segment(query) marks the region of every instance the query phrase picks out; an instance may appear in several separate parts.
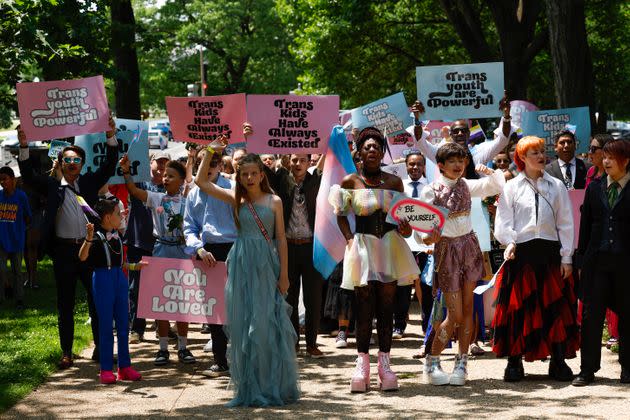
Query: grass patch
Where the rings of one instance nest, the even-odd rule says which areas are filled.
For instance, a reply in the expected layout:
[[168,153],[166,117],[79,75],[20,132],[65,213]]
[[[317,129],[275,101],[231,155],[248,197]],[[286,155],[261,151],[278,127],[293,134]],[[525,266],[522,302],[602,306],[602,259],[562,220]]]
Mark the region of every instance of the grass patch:
[[[49,374],[57,369],[56,365],[61,356],[58,336],[56,302],[56,291],[53,274],[52,263],[48,258],[39,263],[38,270],[40,290],[25,289],[25,311],[16,312],[14,301],[6,301],[0,305],[0,413],[8,409],[44,381]],[[91,342],[91,327],[85,324],[88,317],[86,296],[82,286],[77,285],[77,304],[75,308],[75,336],[73,352],[78,353]]]

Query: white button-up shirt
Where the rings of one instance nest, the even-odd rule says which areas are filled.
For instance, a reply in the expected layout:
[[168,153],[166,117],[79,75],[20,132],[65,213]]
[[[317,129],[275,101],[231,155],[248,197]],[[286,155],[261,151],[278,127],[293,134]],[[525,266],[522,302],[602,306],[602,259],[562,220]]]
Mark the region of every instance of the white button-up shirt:
[[499,198],[496,214],[494,236],[503,245],[523,243],[535,239],[543,239],[553,241],[560,241],[562,262],[570,265],[572,261],[574,234],[574,223],[571,203],[567,189],[562,182],[543,171],[543,176],[534,181],[526,176],[524,172],[506,183],[503,193]]

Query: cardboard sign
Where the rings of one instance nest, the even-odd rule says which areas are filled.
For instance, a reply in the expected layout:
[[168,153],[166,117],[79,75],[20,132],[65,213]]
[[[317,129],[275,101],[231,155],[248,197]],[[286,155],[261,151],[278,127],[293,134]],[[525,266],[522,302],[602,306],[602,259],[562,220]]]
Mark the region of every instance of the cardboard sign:
[[425,233],[430,233],[436,227],[441,230],[445,222],[447,213],[445,210],[416,199],[405,198],[396,202],[390,209],[389,214],[394,221],[398,222],[402,219],[409,221],[411,228],[417,231]]
[[417,83],[417,97],[424,104],[426,111],[422,117],[431,120],[452,121],[465,118],[484,118],[500,116],[499,103],[504,93],[504,75],[502,62],[495,62],[491,63],[482,63],[455,65],[416,67]]
[[588,151],[591,129],[589,107],[579,107],[575,108],[571,108],[552,110],[532,111],[522,114],[522,129],[525,135],[531,135],[543,138],[545,141],[547,152],[550,156],[554,154],[554,136],[558,133],[565,130],[570,130],[571,126],[575,126],[575,135],[577,143],[576,153],[585,153]]
[[216,139],[218,135],[222,134],[228,137],[230,143],[242,141],[242,125],[246,120],[246,103],[245,94],[235,94],[231,95],[195,97],[165,97],[167,111],[174,140],[184,142],[194,142],[206,145]]
[[52,140],[50,144],[49,152],[48,153],[48,157],[52,159],[53,161],[57,159],[59,153],[66,147],[72,145],[69,143],[64,141],[58,140]]
[[394,145],[406,145],[410,139],[410,135],[404,130],[415,123],[408,107],[403,93],[400,92],[352,110],[352,125],[360,130],[366,127],[372,126],[377,128],[386,135],[390,143]]
[[224,292],[227,276],[227,268],[225,263],[219,262],[212,268],[207,267],[204,263],[199,260],[146,257],[142,260],[150,263],[142,269],[138,303],[138,317],[150,319],[199,323],[226,324]]
[[529,102],[521,100],[515,100],[510,102],[511,109],[510,113],[512,120],[512,124],[520,127],[522,124],[522,117],[524,113],[539,110],[537,106]]
[[[135,182],[139,182],[150,181],[150,164],[148,148],[148,141],[139,141],[132,145],[130,145],[134,137],[134,131],[117,131],[116,136],[118,143],[118,160],[123,154],[127,153],[130,160],[130,174]],[[103,163],[105,159],[107,151],[106,137],[105,133],[98,133],[75,137],[75,145],[83,148],[86,153],[86,159],[82,170],[82,174],[93,172],[97,170]],[[115,174],[109,180],[110,185],[125,183],[121,168],[117,164]]]
[[570,190],[568,191],[571,202],[573,215],[574,225],[574,239],[573,248],[577,249],[579,238],[579,232],[581,220],[581,207],[584,201],[585,194],[586,190],[584,188],[579,190]]
[[326,150],[332,127],[338,124],[339,118],[339,96],[306,96],[284,95],[247,95],[247,114],[254,132],[247,140],[247,151],[254,153],[286,154],[301,153],[322,153]]
[[109,110],[102,75],[83,79],[28,83],[20,83],[16,85],[18,105],[20,116],[20,123],[28,141],[46,140],[70,137],[83,134],[102,132],[109,130]]

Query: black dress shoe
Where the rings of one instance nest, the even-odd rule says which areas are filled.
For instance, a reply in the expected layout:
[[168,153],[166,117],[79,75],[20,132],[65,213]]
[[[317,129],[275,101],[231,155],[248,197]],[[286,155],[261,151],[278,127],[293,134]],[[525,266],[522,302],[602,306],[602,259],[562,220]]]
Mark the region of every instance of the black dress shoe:
[[210,325],[204,323],[201,328],[200,333],[203,334],[210,334],[211,332]]
[[594,375],[595,374],[582,371],[581,371],[576,378],[572,381],[572,385],[577,387],[586,386],[590,384],[594,381]]
[[622,370],[620,378],[620,383],[625,384],[626,384],[630,383],[630,370],[627,370],[622,368]]
[[504,382],[517,382],[521,381],[524,377],[524,369],[523,364],[521,358],[515,359],[510,358],[507,366],[504,372]]
[[566,363],[564,359],[556,359],[552,358],[550,362],[549,369],[549,376],[557,381],[566,382],[573,381],[574,375],[571,369]]

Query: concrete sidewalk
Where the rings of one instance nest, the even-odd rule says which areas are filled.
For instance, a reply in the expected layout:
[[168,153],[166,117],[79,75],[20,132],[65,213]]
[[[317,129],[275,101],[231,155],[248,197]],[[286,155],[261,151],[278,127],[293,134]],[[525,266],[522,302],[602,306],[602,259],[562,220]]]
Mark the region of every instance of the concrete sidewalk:
[[[121,382],[110,387],[98,384],[98,365],[90,361],[91,349],[86,350],[71,369],[55,373],[40,387],[0,417],[5,418],[112,418],[171,417],[256,418],[466,418],[596,418],[601,419],[630,418],[630,385],[619,385],[620,368],[616,360],[618,356],[603,348],[602,368],[595,383],[589,387],[579,388],[549,380],[547,374],[548,363],[541,362],[525,364],[526,379],[515,385],[501,381],[506,361],[495,359],[491,353],[471,360],[469,367],[469,381],[465,387],[435,387],[422,383],[423,361],[411,359],[420,344],[421,333],[416,306],[411,307],[415,311],[404,339],[394,342],[392,365],[399,377],[400,388],[399,392],[383,393],[376,389],[376,351],[372,351],[372,390],[366,394],[349,394],[348,389],[356,352],[352,337],[348,349],[335,349],[333,338],[320,336],[319,341],[327,358],[315,360],[299,355],[302,397],[297,404],[274,408],[242,408],[228,409],[223,406],[232,396],[228,378],[208,379],[198,373],[209,365],[212,353],[203,353],[202,348],[209,336],[200,334],[198,326],[191,332],[190,347],[198,360],[198,364],[185,366],[177,363],[176,351],[171,350],[171,364],[160,369],[151,364],[158,344],[153,332],[146,332],[147,342],[131,346],[132,359],[136,368],[143,374],[143,380],[135,383]],[[446,351],[444,368],[452,370],[454,350],[450,349]],[[575,374],[579,369],[579,358],[568,361]]]

